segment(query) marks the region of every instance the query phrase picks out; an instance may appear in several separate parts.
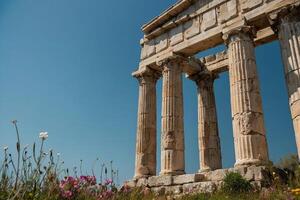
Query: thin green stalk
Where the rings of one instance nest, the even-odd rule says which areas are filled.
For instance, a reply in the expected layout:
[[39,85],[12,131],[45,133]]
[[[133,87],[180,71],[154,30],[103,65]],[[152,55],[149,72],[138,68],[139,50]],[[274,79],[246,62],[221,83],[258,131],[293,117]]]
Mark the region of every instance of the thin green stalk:
[[16,144],[17,148],[17,163],[16,176],[14,189],[16,190],[18,183],[19,176],[20,166],[20,151],[21,153],[20,146],[21,146],[19,133],[17,123],[16,119],[15,121],[14,119],[13,124],[14,124],[17,136],[17,146]]
[[100,176],[101,184],[103,183],[103,172],[105,165],[106,164],[102,164],[101,167],[101,172]]
[[99,159],[98,157],[93,163],[92,167],[91,171],[92,169],[92,175],[95,176],[94,170],[97,162]]
[[112,183],[113,181],[113,171],[114,173],[113,168],[113,161],[110,161],[110,166],[111,170],[110,168],[111,177]]

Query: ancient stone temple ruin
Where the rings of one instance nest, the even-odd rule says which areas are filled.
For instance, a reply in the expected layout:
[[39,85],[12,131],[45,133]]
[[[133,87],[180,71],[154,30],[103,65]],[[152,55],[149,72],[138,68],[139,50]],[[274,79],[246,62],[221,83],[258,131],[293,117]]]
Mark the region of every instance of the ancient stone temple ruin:
[[[134,180],[127,183],[133,186],[147,186],[156,191],[180,193],[193,189],[201,191],[211,191],[219,185],[228,171],[237,171],[249,180],[258,184],[263,184],[264,178],[264,166],[269,162],[268,147],[266,137],[259,81],[254,51],[255,47],[278,39],[280,43],[292,119],[293,121],[299,156],[300,154],[300,7],[300,0],[181,0],[143,26],[144,37],[140,43],[142,47],[139,69],[132,74],[139,80],[139,94],[135,173]],[[229,71],[233,132],[236,162],[233,169],[222,169],[221,151],[214,91],[214,81],[221,72]],[[189,175],[185,175],[183,101],[182,82],[183,74],[192,81],[196,83],[198,94],[198,130],[200,165],[199,171]],[[156,127],[156,81],[162,77],[162,91],[161,146],[161,168],[160,173],[156,174],[156,137],[157,132]],[[199,59],[192,57],[197,53],[224,43],[227,47],[226,51]]]

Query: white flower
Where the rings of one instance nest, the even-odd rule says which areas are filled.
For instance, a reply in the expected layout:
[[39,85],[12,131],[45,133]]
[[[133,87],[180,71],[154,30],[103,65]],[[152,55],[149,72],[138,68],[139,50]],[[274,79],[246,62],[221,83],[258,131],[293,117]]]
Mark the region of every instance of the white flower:
[[60,153],[57,153],[57,156],[60,156]]
[[48,132],[40,132],[39,137],[40,138],[43,140],[46,140],[48,137]]
[[4,151],[7,151],[8,150],[8,146],[4,146]]

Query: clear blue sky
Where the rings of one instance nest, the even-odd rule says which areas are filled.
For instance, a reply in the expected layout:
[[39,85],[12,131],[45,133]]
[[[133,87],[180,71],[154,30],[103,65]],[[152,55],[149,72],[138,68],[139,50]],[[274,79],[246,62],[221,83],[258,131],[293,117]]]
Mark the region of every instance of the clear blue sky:
[[[133,177],[135,146],[137,102],[138,98],[138,83],[131,75],[138,65],[140,54],[139,40],[142,36],[140,26],[176,1],[174,0],[137,0],[115,1],[89,0],[2,0],[0,6],[0,144],[9,146],[11,151],[15,145],[15,132],[9,120],[16,119],[20,121],[21,138],[24,145],[38,139],[38,135],[41,130],[49,131],[47,146],[61,152],[68,168],[78,164],[81,158],[89,172],[93,162],[97,157],[106,162],[114,159],[114,165],[119,168],[121,181]],[[290,153],[296,153],[295,140],[290,117],[279,46],[277,41],[256,49],[258,68],[260,76],[266,127],[271,160],[276,161],[281,157]],[[230,107],[228,73],[223,73],[215,84],[224,168],[234,165],[233,140]],[[189,80],[184,80],[185,133],[186,137],[186,160],[187,172],[195,172],[198,168],[197,128],[197,100],[195,84]],[[158,84],[158,135],[160,131],[161,80]],[[204,55],[214,52],[213,50],[199,54]]]

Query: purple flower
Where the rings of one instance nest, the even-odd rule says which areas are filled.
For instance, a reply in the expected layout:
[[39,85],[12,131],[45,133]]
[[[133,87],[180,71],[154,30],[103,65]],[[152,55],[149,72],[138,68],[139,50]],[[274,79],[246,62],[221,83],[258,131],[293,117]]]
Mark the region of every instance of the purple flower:
[[113,183],[112,179],[106,179],[105,181],[105,185],[109,185]]

